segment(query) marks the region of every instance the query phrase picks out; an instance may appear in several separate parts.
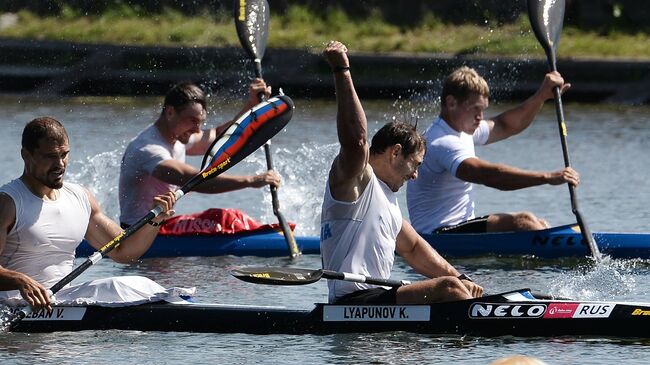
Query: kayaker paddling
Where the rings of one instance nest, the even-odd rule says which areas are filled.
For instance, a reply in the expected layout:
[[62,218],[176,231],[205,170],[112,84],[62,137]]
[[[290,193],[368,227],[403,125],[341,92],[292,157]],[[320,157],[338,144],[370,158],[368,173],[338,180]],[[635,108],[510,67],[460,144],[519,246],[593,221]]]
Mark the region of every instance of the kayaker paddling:
[[440,115],[424,133],[427,145],[427,152],[418,172],[420,178],[407,184],[407,202],[411,223],[419,233],[474,233],[537,230],[549,228],[548,222],[527,211],[496,213],[476,218],[473,184],[477,183],[501,190],[516,190],[544,184],[554,185],[571,184],[576,187],[579,183],[579,175],[571,166],[555,171],[534,171],[486,161],[477,157],[475,153],[475,145],[483,145],[501,141],[517,134],[529,127],[546,100],[553,98],[553,88],[559,87],[562,92],[570,87],[558,72],[547,73],[538,91],[521,104],[491,118],[483,118],[489,103],[489,88],[487,83],[474,69],[464,66],[457,69],[447,76],[442,87]]
[[[67,132],[61,123],[50,117],[41,117],[33,120],[26,125],[23,132],[21,153],[24,163],[23,175],[0,188],[0,291],[0,299],[22,296],[30,306],[36,309],[49,308],[51,304],[48,288],[72,271],[76,248],[84,238],[96,249],[122,232],[119,225],[105,215],[93,194],[82,186],[64,181],[70,150]],[[159,229],[159,222],[173,215],[176,198],[172,191],[153,197],[149,204],[163,207],[163,212],[109,254],[114,261],[126,263],[136,260],[149,248]]]
[[483,289],[463,276],[443,258],[402,218],[395,193],[407,181],[417,176],[417,168],[422,161],[425,150],[425,142],[411,125],[397,122],[388,123],[375,134],[369,147],[366,116],[353,84],[346,45],[333,40],[327,44],[323,53],[334,74],[337,104],[337,124],[338,136],[341,147],[339,153],[332,163],[327,182],[321,217],[321,253],[324,269],[347,272],[381,278],[389,278],[396,251],[417,271],[431,279],[391,289],[362,283],[328,280],[330,303],[367,303],[377,304],[428,303],[472,298],[482,295]]
[[[233,120],[225,122],[213,128],[201,129],[207,117],[207,103],[205,94],[198,86],[187,83],[181,83],[170,89],[165,97],[162,110],[157,120],[130,141],[123,155],[120,172],[119,187],[120,221],[123,227],[128,227],[148,212],[151,197],[184,184],[199,173],[199,169],[185,162],[186,155],[204,155],[216,138],[243,114],[258,104],[257,93],[263,93],[268,97],[272,89],[261,79],[254,79],[249,86],[249,96],[242,109]],[[196,191],[204,193],[221,193],[249,187],[261,188],[271,184],[277,186],[282,182],[280,177],[273,169],[260,174],[249,176],[222,175],[196,187]]]

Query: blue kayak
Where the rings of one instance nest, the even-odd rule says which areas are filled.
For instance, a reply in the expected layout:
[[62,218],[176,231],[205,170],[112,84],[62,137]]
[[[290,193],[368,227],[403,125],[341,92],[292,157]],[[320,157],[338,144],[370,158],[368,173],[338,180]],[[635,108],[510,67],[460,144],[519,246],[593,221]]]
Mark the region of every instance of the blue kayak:
[[[212,235],[176,236],[159,235],[143,258],[191,256],[218,256],[227,255],[273,257],[289,256],[289,251],[283,235],[275,231],[271,230],[234,234]],[[305,236],[295,236],[296,242],[303,254],[320,254],[320,242],[319,237]],[[84,240],[76,252],[77,257],[87,257],[96,251]]]
[[[528,255],[542,258],[583,257],[591,256],[588,248],[583,241],[579,228],[575,223],[537,231],[469,234],[432,234],[423,236],[439,253],[446,257],[467,257],[491,255],[514,256]],[[144,258],[188,256],[218,256],[223,255],[277,257],[288,256],[288,249],[283,235],[275,231],[264,231],[228,235],[158,236]],[[614,258],[650,258],[650,233],[627,233],[595,232],[594,237],[602,253]],[[297,236],[296,241],[303,254],[319,254],[319,236]],[[77,257],[87,257],[95,251],[84,241],[77,250]]]
[[[536,231],[463,234],[432,234],[422,235],[439,253],[446,257],[465,257],[491,255],[511,256],[516,255],[528,255],[543,258],[578,257],[590,256],[590,250],[583,240],[578,224],[569,224]],[[650,258],[650,233],[635,233],[593,232],[594,238],[602,254],[615,258]]]

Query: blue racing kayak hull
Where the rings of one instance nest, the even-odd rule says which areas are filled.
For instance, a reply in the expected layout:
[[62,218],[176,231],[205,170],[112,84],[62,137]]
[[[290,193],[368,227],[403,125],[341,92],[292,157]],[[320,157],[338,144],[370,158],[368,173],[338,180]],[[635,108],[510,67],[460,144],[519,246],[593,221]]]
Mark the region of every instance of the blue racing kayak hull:
[[[544,258],[577,257],[585,257],[591,255],[577,224],[570,224],[537,231],[463,234],[425,234],[421,235],[443,256],[462,257],[493,255],[511,256],[516,255],[526,255]],[[594,232],[594,238],[602,254],[615,258],[650,258],[650,233],[634,233]]]
[[[570,224],[537,231],[466,234],[426,234],[422,235],[439,253],[446,257],[467,257],[491,255],[512,256],[528,255],[541,258],[586,257],[591,256],[577,225]],[[274,231],[266,231],[231,235],[161,236],[157,237],[152,246],[143,257],[214,256],[228,255],[245,256],[277,257],[288,256],[289,252],[283,235]],[[594,236],[601,252],[613,258],[650,258],[650,233],[631,233],[595,232]],[[319,254],[319,236],[297,236],[296,241],[303,254]],[[87,257],[95,251],[84,241],[77,251],[77,257]]]
[[[223,235],[169,236],[159,235],[143,258],[193,256],[220,256],[224,255],[245,256],[276,257],[289,256],[289,250],[283,234],[273,231],[247,233]],[[296,242],[303,254],[320,254],[320,242],[319,237],[305,236],[295,236]],[[84,240],[76,252],[77,257],[87,257],[96,251]]]

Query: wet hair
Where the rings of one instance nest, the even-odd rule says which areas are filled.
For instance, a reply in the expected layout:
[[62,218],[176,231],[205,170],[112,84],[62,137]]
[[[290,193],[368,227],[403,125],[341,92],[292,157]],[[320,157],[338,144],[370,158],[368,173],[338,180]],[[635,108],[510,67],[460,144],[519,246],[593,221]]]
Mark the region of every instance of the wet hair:
[[370,148],[370,154],[382,154],[387,148],[399,143],[402,147],[402,156],[407,157],[415,152],[426,151],[426,142],[422,135],[418,133],[415,127],[408,123],[397,121],[386,123],[373,137]]
[[488,85],[484,78],[479,75],[474,69],[463,65],[462,67],[458,68],[446,77],[443,84],[441,98],[441,103],[444,107],[446,103],[446,97],[450,95],[460,102],[464,102],[469,98],[471,94],[476,93],[485,97],[489,98],[490,93]]
[[177,84],[168,91],[164,99],[163,112],[166,106],[172,106],[178,113],[190,104],[195,102],[200,104],[204,110],[207,110],[205,94],[201,88],[194,84],[187,82],[184,82]]
[[30,152],[34,152],[39,146],[39,142],[43,139],[48,139],[60,144],[67,143],[69,139],[66,131],[62,124],[57,120],[51,117],[45,116],[47,117],[40,117],[32,120],[25,126],[22,135],[22,139],[21,143],[23,148]]

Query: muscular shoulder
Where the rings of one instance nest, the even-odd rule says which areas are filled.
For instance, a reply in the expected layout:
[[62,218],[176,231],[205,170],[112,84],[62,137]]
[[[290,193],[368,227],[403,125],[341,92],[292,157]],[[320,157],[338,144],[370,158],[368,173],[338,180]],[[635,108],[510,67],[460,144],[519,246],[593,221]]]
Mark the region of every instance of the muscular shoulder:
[[451,168],[451,164],[461,156],[472,155],[473,147],[469,141],[463,141],[459,135],[451,134],[441,134],[428,141],[426,153],[424,159],[424,164],[435,170],[437,170],[436,166],[441,166],[446,169]]
[[0,192],[0,207],[11,206],[11,207],[15,207],[15,204],[12,198],[7,194],[3,192]]
[[373,174],[372,168],[370,164],[366,164],[365,168],[360,172],[362,173],[352,176],[346,176],[336,169],[336,161],[335,159],[329,174],[328,184],[333,198],[340,201],[346,201],[351,202],[357,200],[361,195],[365,189]]
[[154,169],[162,162],[175,159],[175,155],[182,154],[182,151],[175,152],[175,146],[170,145],[159,136],[155,128],[150,127],[135,138],[130,142],[126,149],[122,160],[121,173],[126,174],[135,174],[140,171],[146,171],[148,174],[152,174]]
[[88,189],[80,185],[76,185],[75,189],[77,194],[79,194],[79,198],[83,200],[88,209],[90,214],[93,215],[101,211],[101,207],[93,193]]
[[16,212],[15,202],[8,194],[0,192],[0,227],[5,228],[9,228],[15,222]]
[[133,155],[137,154],[154,152],[160,150],[169,150],[174,146],[170,146],[159,133],[155,125],[151,125],[143,130],[128,143],[125,153]]
[[441,119],[435,122],[425,131],[424,136],[427,142],[427,155],[430,151],[433,153],[443,153],[449,150],[454,150],[463,144],[462,143],[461,134],[455,131],[445,124]]

